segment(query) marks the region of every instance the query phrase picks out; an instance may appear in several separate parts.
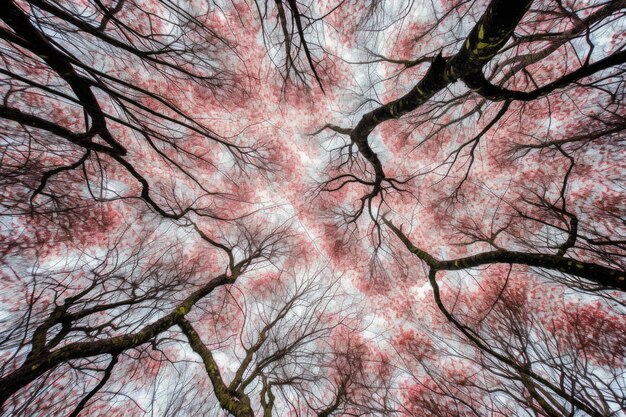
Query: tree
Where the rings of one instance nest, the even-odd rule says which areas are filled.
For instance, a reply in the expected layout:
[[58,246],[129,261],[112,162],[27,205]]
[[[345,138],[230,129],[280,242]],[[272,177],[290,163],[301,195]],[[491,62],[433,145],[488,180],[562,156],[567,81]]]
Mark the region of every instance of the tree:
[[[410,383],[406,393],[410,414],[421,416],[425,409],[431,415],[536,415],[554,416],[577,415],[611,415],[623,407],[622,383],[623,379],[623,315],[616,314],[611,305],[600,302],[588,303],[572,296],[557,285],[548,286],[528,273],[501,267],[500,271],[489,268],[476,287],[460,292],[455,288],[447,298],[458,306],[443,323],[444,329],[434,326],[423,330],[420,337],[414,332],[396,341]],[[450,323],[462,333],[452,336],[444,330]],[[438,309],[436,303],[431,302],[428,308]],[[505,279],[493,272],[505,272]],[[415,349],[417,340],[423,345]]]
[[444,1],[438,2],[334,1],[90,1],[4,0],[0,6],[1,95],[2,312],[0,316],[0,397],[5,415],[215,415],[540,416],[616,416],[624,407],[626,254],[623,155],[625,63],[624,1]]

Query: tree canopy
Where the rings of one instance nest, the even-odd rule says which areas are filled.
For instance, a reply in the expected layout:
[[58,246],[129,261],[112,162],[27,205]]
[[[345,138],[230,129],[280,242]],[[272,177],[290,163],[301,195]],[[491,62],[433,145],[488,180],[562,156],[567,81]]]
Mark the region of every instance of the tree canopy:
[[543,417],[618,416],[626,409],[626,106],[626,1],[622,0],[332,0],[0,0],[0,416],[237,416]]

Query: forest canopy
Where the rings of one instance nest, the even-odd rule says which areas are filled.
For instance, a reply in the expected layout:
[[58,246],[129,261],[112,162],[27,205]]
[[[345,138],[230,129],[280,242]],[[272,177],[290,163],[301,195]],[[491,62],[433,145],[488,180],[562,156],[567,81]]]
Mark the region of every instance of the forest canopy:
[[626,0],[0,0],[0,416],[176,416],[605,417],[622,415],[626,405]]

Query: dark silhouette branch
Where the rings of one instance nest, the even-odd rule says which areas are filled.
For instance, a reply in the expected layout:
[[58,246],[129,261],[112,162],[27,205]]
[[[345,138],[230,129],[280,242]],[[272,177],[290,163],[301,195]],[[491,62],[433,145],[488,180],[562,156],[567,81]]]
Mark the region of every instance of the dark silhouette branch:
[[626,63],[626,51],[621,51],[590,64],[586,64],[574,71],[552,82],[534,90],[527,92],[510,90],[490,83],[481,72],[470,74],[462,78],[469,88],[486,98],[495,101],[531,101],[546,95],[554,91],[567,86],[584,78],[592,75],[598,72]]
[[112,358],[104,372],[104,374],[102,378],[99,382],[77,405],[72,413],[67,417],[78,417],[88,403],[99,391],[107,382],[110,378],[112,374],[113,369],[116,364],[118,360],[118,356],[113,354]]
[[583,261],[555,254],[539,254],[514,251],[500,250],[485,252],[462,258],[450,260],[438,260],[427,252],[413,245],[409,238],[388,219],[383,218],[384,222],[409,250],[430,267],[436,270],[458,271],[493,264],[518,264],[541,268],[568,274],[588,280],[597,284],[602,287],[626,291],[626,274],[622,271],[597,264]]
[[399,118],[421,106],[448,85],[470,74],[476,73],[496,55],[509,39],[513,31],[524,15],[532,2],[528,0],[511,3],[503,0],[493,0],[489,5],[483,15],[469,34],[459,52],[450,58],[444,58],[441,53],[436,56],[423,78],[405,95],[381,106],[365,114],[353,129],[350,134],[351,139],[364,159],[372,166],[374,173],[374,184],[370,192],[362,198],[366,201],[370,201],[381,193],[383,182],[386,178],[381,161],[368,142],[369,135],[376,127],[387,120]]

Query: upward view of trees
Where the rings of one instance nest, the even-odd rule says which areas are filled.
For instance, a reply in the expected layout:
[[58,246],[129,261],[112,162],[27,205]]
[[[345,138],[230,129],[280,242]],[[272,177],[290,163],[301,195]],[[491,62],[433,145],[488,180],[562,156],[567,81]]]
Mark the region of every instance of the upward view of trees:
[[626,0],[436,0],[425,2],[390,0],[60,0],[0,0],[0,416],[390,416],[394,417],[519,416],[537,417],[620,416],[626,408],[626,106]]

